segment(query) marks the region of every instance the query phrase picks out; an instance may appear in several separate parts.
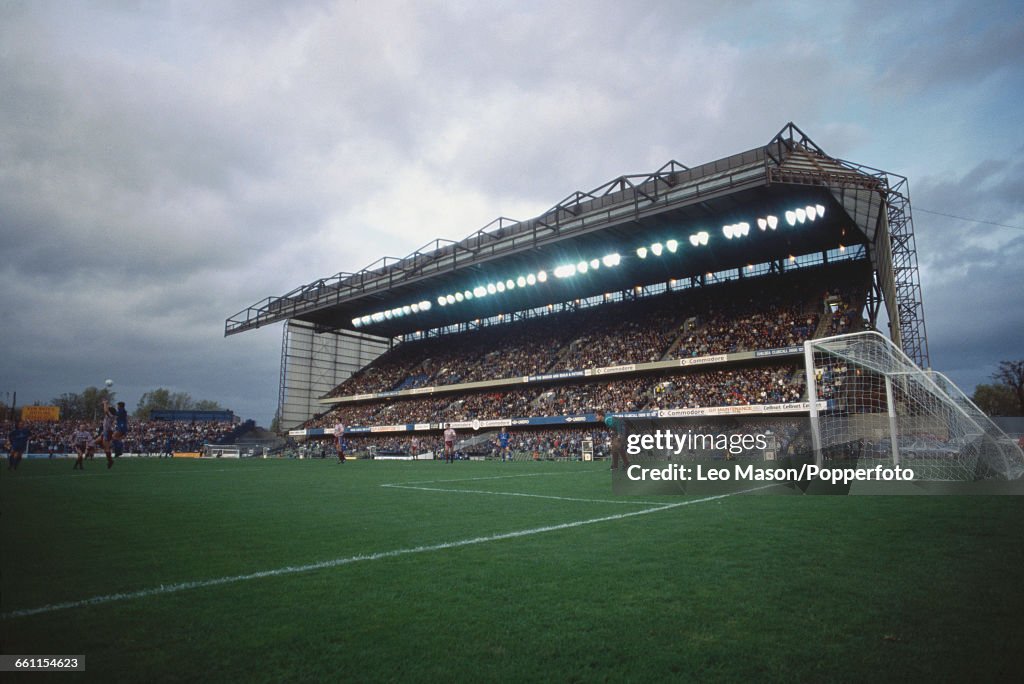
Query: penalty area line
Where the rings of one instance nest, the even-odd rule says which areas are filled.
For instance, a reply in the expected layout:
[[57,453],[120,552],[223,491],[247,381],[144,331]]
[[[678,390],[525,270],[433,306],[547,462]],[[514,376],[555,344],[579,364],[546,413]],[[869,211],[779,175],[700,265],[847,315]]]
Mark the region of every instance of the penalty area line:
[[448,542],[346,557],[297,566],[290,566],[269,570],[211,579],[165,585],[137,591],[102,595],[80,600],[52,604],[2,613],[0,617],[5,620],[85,607],[178,593],[185,591],[219,586],[266,578],[283,576],[339,567],[359,562],[379,560],[415,554],[446,550],[576,528],[589,525],[620,520],[720,499],[765,488],[758,488],[657,506],[646,509],[551,525]]

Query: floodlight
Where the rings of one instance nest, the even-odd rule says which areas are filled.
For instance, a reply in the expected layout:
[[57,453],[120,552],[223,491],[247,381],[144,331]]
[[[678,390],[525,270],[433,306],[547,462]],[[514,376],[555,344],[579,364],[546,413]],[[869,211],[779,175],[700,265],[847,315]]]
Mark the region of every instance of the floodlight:
[[589,263],[591,269],[595,269],[595,270],[599,268],[601,264],[600,260],[595,258],[596,259],[592,259]]
[[511,290],[515,288],[516,287],[516,283],[513,279],[508,279],[505,283],[505,285],[506,289]]
[[533,274],[531,272],[526,278],[526,283],[531,286],[535,285],[537,281],[537,277]]
[[538,282],[542,283],[546,282],[547,278],[547,272],[542,270],[537,273],[536,277]]
[[464,297],[466,300],[470,300],[474,298],[474,294],[471,290],[467,290],[463,292]]
[[486,288],[488,294],[495,294],[497,291],[496,285],[493,283],[489,283]]
[[807,217],[805,210],[801,208],[795,209],[796,218],[801,224],[805,222]]
[[797,218],[795,213],[791,210],[785,212],[785,216],[787,223],[791,226],[795,226]]
[[448,304],[453,304],[457,301],[461,301],[461,297],[456,294],[448,294],[445,298]]
[[431,309],[432,305],[429,300],[425,300],[418,303],[421,311],[427,311]]
[[666,241],[665,245],[669,252],[674,253],[677,251],[678,246],[678,242],[674,239],[669,239],[671,240]]
[[734,225],[727,225],[722,227],[722,231],[726,238],[731,240],[733,237]]
[[707,245],[709,240],[709,235],[706,231],[702,231],[697,234],[700,245]]
[[575,269],[578,273],[582,274],[586,273],[588,269],[588,265],[586,261],[581,261],[576,265]]
[[775,230],[778,224],[778,219],[775,215],[770,215],[766,217],[766,221],[770,229]]
[[473,295],[476,297],[483,297],[487,295],[489,291],[485,287],[481,286],[476,286],[473,291]]
[[750,229],[750,224],[744,221],[739,224],[738,225],[741,236],[748,236]]
[[465,295],[461,292],[457,292],[454,296],[457,302],[463,302],[465,299]]
[[497,292],[502,293],[504,293],[506,289],[506,286],[504,282],[500,281],[493,286],[495,287]]
[[691,235],[689,238],[690,243],[695,247],[699,245],[700,243],[699,237],[696,235]]
[[553,274],[558,278],[567,278],[576,275],[576,267],[572,265],[562,265],[555,268]]
[[447,300],[445,296],[438,296],[437,301],[440,306],[444,306],[447,304]]
[[402,313],[405,315],[409,315],[412,311],[412,307],[409,305],[404,305],[402,308]]
[[642,259],[646,258],[648,251],[646,247],[639,247],[636,251],[637,256]]
[[362,325],[367,325],[371,323],[372,319],[373,318],[369,315],[365,315],[360,318]]
[[812,221],[816,220],[817,214],[815,206],[806,206],[805,210],[807,217]]
[[388,320],[392,319],[394,315],[392,311],[388,310],[384,312],[384,317],[387,321]]
[[651,246],[651,252],[656,256],[661,256],[663,252],[663,245],[660,243],[653,243]]
[[371,316],[372,322],[380,322],[384,320],[385,316],[383,312],[376,312]]
[[823,217],[825,213],[825,207],[820,204],[816,204],[815,207],[818,217]]
[[619,265],[621,262],[621,256],[617,253],[613,253],[603,257],[601,261],[607,267],[611,267]]
[[757,220],[757,224],[759,228],[761,231],[765,231],[767,228],[767,220],[764,218],[758,218]]
[[517,286],[521,287],[525,287],[527,284],[527,278],[523,276],[519,276],[516,282]]
[[840,252],[845,252],[845,246],[842,244],[840,244],[839,247]]
[[356,317],[358,318],[353,318],[351,321],[352,325],[357,328],[361,326],[361,322],[360,318]]
[[412,313],[419,313],[420,309],[420,307],[419,303],[415,303],[410,306]]

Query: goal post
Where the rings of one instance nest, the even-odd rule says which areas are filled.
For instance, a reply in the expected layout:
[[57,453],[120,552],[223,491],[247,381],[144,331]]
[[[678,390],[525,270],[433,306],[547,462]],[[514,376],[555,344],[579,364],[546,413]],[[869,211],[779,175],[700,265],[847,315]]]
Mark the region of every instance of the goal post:
[[857,453],[858,460],[913,468],[917,480],[959,481],[993,478],[1013,480],[1024,476],[1024,455],[1020,447],[944,375],[919,368],[897,345],[877,332],[863,332],[805,341],[804,359],[811,419],[811,434],[816,462],[820,464],[838,454]]

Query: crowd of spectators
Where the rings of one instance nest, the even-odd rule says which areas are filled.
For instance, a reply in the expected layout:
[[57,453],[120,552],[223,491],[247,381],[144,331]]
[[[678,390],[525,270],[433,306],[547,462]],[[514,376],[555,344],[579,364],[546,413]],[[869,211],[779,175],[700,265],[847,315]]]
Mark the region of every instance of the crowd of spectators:
[[578,370],[654,361],[666,358],[684,358],[800,345],[816,333],[823,314],[830,324],[823,335],[849,331],[856,322],[862,300],[856,286],[826,289],[812,273],[758,278],[757,283],[735,282],[705,290],[686,290],[635,301],[619,302],[494,326],[459,334],[402,343],[331,391],[330,396],[348,396],[430,385],[436,386],[571,370]]
[[[166,421],[141,421],[130,418],[128,433],[123,440],[125,452],[150,455],[169,453],[176,451],[197,452],[206,444],[218,443],[234,434],[235,426],[232,422],[212,421],[204,422]],[[57,421],[26,421],[22,424],[31,431],[30,452],[60,454],[75,453],[71,440],[75,432],[83,430],[95,436],[99,433],[99,423],[95,421],[81,421],[61,420]],[[5,436],[14,425],[6,420],[0,427],[0,434]]]
[[668,375],[650,375],[565,383],[536,388],[523,388],[415,398],[389,398],[340,407],[307,422],[306,428],[331,427],[340,419],[348,426],[395,425],[417,423],[438,423],[538,416],[572,416],[600,410],[616,412],[718,406],[734,406],[799,402],[804,399],[806,388],[802,371],[793,365],[718,369]]

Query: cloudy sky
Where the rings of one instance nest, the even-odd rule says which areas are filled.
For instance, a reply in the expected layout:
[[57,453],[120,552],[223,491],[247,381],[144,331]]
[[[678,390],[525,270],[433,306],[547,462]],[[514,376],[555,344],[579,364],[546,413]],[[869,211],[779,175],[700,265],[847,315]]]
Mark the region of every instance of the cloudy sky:
[[281,325],[223,338],[224,319],[261,299],[340,271],[355,271],[384,255],[402,257],[435,237],[461,239],[499,216],[530,219],[577,189],[588,190],[622,174],[651,172],[671,159],[692,166],[764,144],[791,120],[829,154],[909,177],[932,362],[970,392],[1001,360],[1024,358],[1024,15],[1018,2],[702,2],[678,0],[557,2],[225,1],[168,2],[4,0],[0,11],[0,401],[16,390],[19,406],[115,379],[119,397],[133,409],[142,393],[160,386],[213,400],[267,426],[276,410]]

